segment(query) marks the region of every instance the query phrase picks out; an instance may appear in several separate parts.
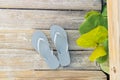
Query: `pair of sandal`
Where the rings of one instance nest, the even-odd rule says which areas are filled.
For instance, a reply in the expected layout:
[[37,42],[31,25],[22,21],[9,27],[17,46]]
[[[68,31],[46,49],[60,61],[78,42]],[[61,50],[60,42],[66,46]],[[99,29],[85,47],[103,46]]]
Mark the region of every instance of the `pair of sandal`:
[[49,45],[48,40],[44,33],[40,31],[37,31],[33,34],[32,39],[32,44],[35,49],[39,54],[40,52],[40,54],[45,60],[48,65],[51,69],[55,69],[59,67],[59,65],[64,66],[66,66],[70,64],[70,57],[68,49],[68,46],[67,35],[64,29],[59,26],[55,25],[53,25],[52,27],[51,25],[50,31],[50,35],[52,39],[52,42],[53,40],[55,46],[57,50],[58,56],[58,60],[57,57],[52,53],[54,52],[50,49]]

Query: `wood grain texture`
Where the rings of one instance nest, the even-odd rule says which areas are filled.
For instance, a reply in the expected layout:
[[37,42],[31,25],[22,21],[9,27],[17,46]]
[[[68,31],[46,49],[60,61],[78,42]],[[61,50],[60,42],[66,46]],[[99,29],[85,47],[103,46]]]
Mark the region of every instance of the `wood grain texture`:
[[[2,80],[11,80],[9,79],[14,80],[41,80],[39,79],[44,80],[81,80],[82,79],[87,80],[91,80],[93,79],[83,78],[0,78]],[[106,80],[108,80],[104,78],[102,79],[99,80]],[[94,78],[94,80],[98,80],[98,79]],[[102,78],[104,76],[100,77]],[[89,78],[91,78],[90,76]]]
[[5,77],[9,77],[9,79],[10,80],[10,79],[15,80],[34,80],[32,79],[37,80],[107,80],[106,77],[107,76],[100,71],[14,71],[16,72],[12,71],[14,72],[0,72],[0,77],[5,80],[8,80],[8,78]]
[[108,16],[109,28],[108,26],[109,30],[109,51],[110,55],[109,53],[110,58],[109,56],[110,60],[109,58],[110,64],[110,80],[120,80],[120,76],[119,78],[120,72],[120,5],[119,7],[120,0],[116,0],[115,2],[112,0],[108,0]]
[[31,9],[29,8],[36,9],[65,9],[80,10],[101,10],[101,1],[99,0],[0,0],[0,8],[27,8]]
[[51,25],[57,24],[58,25],[62,26],[66,29],[73,30],[77,29],[78,31],[79,26],[83,21],[84,20],[84,16],[87,11],[58,11],[42,10],[14,10],[4,9],[0,9],[0,28],[2,29],[6,29],[10,28],[11,30],[11,28],[16,29],[16,28],[23,29],[30,28],[28,29],[34,28],[38,28],[44,30],[46,29],[49,30]]
[[[78,31],[79,25],[83,22],[85,13],[89,10],[100,10],[101,8],[101,4],[100,0],[0,0],[0,80],[106,80],[106,75],[104,74],[100,71],[99,72],[100,68],[94,61],[94,63],[89,61],[88,57],[91,53],[91,49],[85,49],[81,48],[76,45],[75,40],[80,36]],[[60,67],[56,70],[50,70],[45,61],[34,49],[31,44],[31,39],[32,35],[35,30],[42,30],[47,36],[51,46],[52,49],[56,50],[49,36],[49,29],[51,25],[56,24],[61,26],[68,32],[69,47],[71,59],[71,64],[68,66],[64,67]],[[55,56],[58,52],[54,51]],[[79,11],[74,11],[77,10]]]
[[[17,29],[13,30],[15,29],[10,30],[12,29],[5,30],[7,29],[0,29],[0,48],[11,49],[20,49],[33,50],[33,48],[31,42],[32,34],[36,31],[33,29],[25,29],[27,30],[20,29],[22,30]],[[91,49],[85,49],[80,47],[76,45],[76,40],[80,35],[78,30],[66,30],[68,34],[69,46],[69,50],[93,50]],[[51,39],[50,36],[50,31],[48,30],[40,30],[44,33],[45,33],[50,43],[50,47],[55,50],[54,44]]]
[[[0,71],[14,71],[29,70],[44,70],[48,69],[46,70],[50,69],[47,65],[44,59],[35,51],[28,50],[16,49],[0,49]],[[71,59],[71,64],[69,66],[63,67],[59,67],[59,69],[63,69],[67,70],[70,69],[75,70],[73,69],[81,70],[85,69],[90,70],[100,70],[99,66],[96,65],[96,63],[90,62],[88,59],[89,54],[90,56],[91,51],[70,51]],[[56,50],[54,53],[55,54],[57,54]]]

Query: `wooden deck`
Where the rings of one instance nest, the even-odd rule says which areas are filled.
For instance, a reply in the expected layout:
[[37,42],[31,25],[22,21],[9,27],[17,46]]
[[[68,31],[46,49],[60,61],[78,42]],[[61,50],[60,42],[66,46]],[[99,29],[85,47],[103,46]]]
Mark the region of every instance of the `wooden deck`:
[[[100,0],[48,0],[0,0],[0,80],[107,80],[107,78],[105,74],[101,71],[99,65],[95,63],[93,63],[88,60],[88,56],[89,56],[92,50],[93,49],[84,49],[79,47],[75,44],[75,40],[80,36],[78,30],[79,25],[83,22],[84,16],[87,11],[92,10],[100,10],[101,8],[101,4]],[[52,24],[56,24],[61,26],[67,31],[69,40],[69,49],[71,56],[71,63],[69,66],[65,67],[61,67],[57,70],[53,71],[49,69],[49,68],[42,57],[34,50],[31,44],[31,37],[34,31],[37,30],[41,30],[46,34],[48,38],[52,48],[54,49],[54,53],[56,53],[56,51],[52,42],[51,41],[49,33],[49,29]]]

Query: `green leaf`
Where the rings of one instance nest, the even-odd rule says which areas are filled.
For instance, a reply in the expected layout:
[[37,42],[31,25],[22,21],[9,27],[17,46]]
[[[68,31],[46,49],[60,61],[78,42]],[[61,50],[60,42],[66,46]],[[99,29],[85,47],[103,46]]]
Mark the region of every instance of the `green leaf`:
[[85,19],[86,19],[91,16],[94,15],[99,15],[100,13],[96,11],[91,11],[87,13],[86,12]]
[[85,17],[86,19],[85,20],[80,26],[79,30],[81,34],[84,34],[95,28],[100,25],[100,26],[104,26],[107,30],[108,23],[107,25],[107,18],[103,16],[103,15],[98,12],[92,11],[93,12],[88,12]]
[[103,63],[100,63],[100,66],[102,70],[108,74],[109,74],[109,59],[106,59],[108,60]]
[[96,60],[99,64],[100,63],[101,68],[104,72],[108,73],[109,71],[109,65],[108,64],[109,60],[108,62],[109,58],[108,55],[109,57],[108,44],[108,39],[104,41],[103,45],[107,54],[105,56],[101,57]]
[[108,39],[104,41],[103,45],[105,48],[106,52],[110,53],[108,51]]
[[94,61],[98,58],[106,55],[106,52],[103,46],[98,46],[92,53],[89,58],[91,60],[89,61]]
[[99,44],[103,42],[107,39],[108,35],[108,32],[106,28],[102,26],[99,26],[89,32],[85,34],[81,35],[81,37],[79,37],[76,41],[77,45],[83,47],[83,48],[87,48],[91,47],[94,48]]
[[108,53],[106,51],[106,55],[98,58],[95,60],[99,63],[105,63],[103,62],[107,61],[108,57]]
[[107,6],[105,5],[103,9],[102,14],[104,17],[107,17]]

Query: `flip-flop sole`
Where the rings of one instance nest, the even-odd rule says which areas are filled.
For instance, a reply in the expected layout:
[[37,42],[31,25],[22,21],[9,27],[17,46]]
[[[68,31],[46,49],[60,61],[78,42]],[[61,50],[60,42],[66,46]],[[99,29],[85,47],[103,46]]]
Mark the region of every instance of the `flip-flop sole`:
[[[45,35],[43,35],[45,34],[40,31],[37,31],[33,34],[32,39],[32,44],[35,49],[45,60],[48,65],[51,69],[55,69],[59,67],[59,62],[56,57],[55,54],[54,56],[50,49],[48,41]],[[42,39],[44,40],[40,40],[40,42],[37,40]]]
[[[59,26],[55,25],[53,25],[50,30],[51,30],[50,34],[51,33],[52,42],[53,41],[57,49],[59,61],[61,65],[62,66],[66,66],[70,64],[70,57],[68,49],[68,45],[67,34],[64,29]],[[56,38],[56,42],[54,42],[55,35],[56,33],[60,33],[60,36]]]

